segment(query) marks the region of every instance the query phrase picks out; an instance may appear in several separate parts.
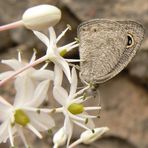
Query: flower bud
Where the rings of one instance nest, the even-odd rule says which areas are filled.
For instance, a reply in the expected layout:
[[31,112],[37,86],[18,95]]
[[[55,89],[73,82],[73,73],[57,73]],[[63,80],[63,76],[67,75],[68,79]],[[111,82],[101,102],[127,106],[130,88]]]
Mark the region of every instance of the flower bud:
[[61,13],[60,9],[57,8],[57,7],[50,5],[40,5],[38,6],[37,6],[27,9],[24,13],[22,17],[22,19],[24,26],[28,28],[28,29],[35,30],[41,30],[47,28],[51,27],[49,26],[53,26],[55,25],[60,21],[61,17]]
[[64,128],[62,128],[58,130],[57,133],[56,132],[53,138],[54,147],[56,148],[65,144],[67,139],[67,136],[64,130]]
[[87,130],[82,133],[80,137],[81,142],[85,144],[89,144],[93,142],[99,138],[106,132],[110,129],[107,127],[103,127],[99,128],[95,128],[93,133],[91,130]]

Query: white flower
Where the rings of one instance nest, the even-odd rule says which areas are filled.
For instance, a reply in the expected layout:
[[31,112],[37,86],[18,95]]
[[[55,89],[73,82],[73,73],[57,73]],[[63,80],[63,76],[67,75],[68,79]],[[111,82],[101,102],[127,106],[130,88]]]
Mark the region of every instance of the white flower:
[[58,148],[59,146],[63,146],[66,142],[67,138],[67,134],[65,132],[64,128],[60,128],[54,135],[53,139],[54,147],[52,148]]
[[[22,60],[21,55],[21,51],[19,51],[18,54],[18,60],[14,59],[4,60],[1,61],[2,63],[7,65],[14,70],[6,71],[7,72],[0,73],[0,80],[3,80],[12,75],[18,70],[19,70],[24,67],[28,64],[28,65],[34,62],[36,58],[36,51],[34,51],[33,55],[29,63],[27,63],[23,61]],[[31,79],[29,80],[33,82],[34,82],[34,83],[38,81],[47,80],[47,79],[52,80],[54,79],[54,72],[49,70],[46,70],[45,68],[47,64],[45,64],[45,66],[38,70],[34,69],[36,68],[31,67],[28,69],[27,69],[23,72],[18,75],[21,76],[26,76]]]
[[89,130],[87,129],[93,130],[95,126],[93,122],[92,118],[97,118],[97,116],[88,115],[86,111],[93,110],[99,110],[101,109],[100,106],[92,107],[84,107],[82,103],[86,100],[88,99],[86,97],[84,100],[84,96],[82,96],[76,97],[79,95],[83,93],[84,91],[85,90],[89,88],[89,86],[88,86],[85,88],[76,93],[77,85],[77,76],[75,68],[73,68],[72,71],[72,80],[69,95],[68,94],[66,90],[62,87],[58,85],[53,88],[53,94],[58,103],[60,103],[61,104],[63,108],[63,112],[65,116],[64,126],[63,128],[65,129],[65,133],[67,133],[68,137],[67,145],[68,147],[73,131],[73,123],[83,128]]
[[19,134],[19,135],[24,143],[26,148],[28,147],[25,136],[24,136],[23,132],[23,128],[27,128],[33,132],[37,137],[42,138],[42,136],[39,131],[47,131],[47,130],[52,128],[55,124],[52,118],[45,112],[41,111],[39,107],[43,102],[47,95],[49,83],[49,80],[45,80],[39,83],[36,88],[30,83],[28,78],[29,77],[26,76],[22,77],[18,77],[15,82],[16,96],[13,105],[12,105],[7,102],[1,97],[0,98],[0,119],[1,123],[0,128],[0,143],[5,142],[9,139],[12,147],[14,147],[14,137],[15,133]]
[[42,33],[37,31],[33,31],[36,36],[45,44],[47,48],[46,55],[47,59],[48,59],[54,63],[56,65],[62,70],[63,70],[69,81],[70,82],[71,82],[71,78],[70,69],[68,63],[69,62],[71,62],[80,61],[78,60],[64,59],[62,56],[67,52],[76,47],[78,47],[77,41],[75,41],[66,45],[62,46],[63,47],[58,47],[57,44],[59,40],[63,37],[66,32],[70,27],[68,26],[56,39],[56,34],[53,27],[50,27],[49,30],[49,36],[50,34],[49,40],[47,36]]
[[100,137],[110,129],[107,127],[99,127],[101,128],[96,128],[95,127],[94,132],[92,132],[89,130],[84,131],[81,135],[80,138],[81,139],[79,139],[70,145],[69,148],[72,148],[81,143],[88,144],[90,144],[96,140],[100,138],[102,138]]

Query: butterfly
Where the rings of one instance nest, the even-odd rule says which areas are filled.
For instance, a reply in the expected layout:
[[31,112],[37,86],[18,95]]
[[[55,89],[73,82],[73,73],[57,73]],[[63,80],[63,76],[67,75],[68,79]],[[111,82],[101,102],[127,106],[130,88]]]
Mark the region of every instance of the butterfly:
[[115,76],[125,68],[135,55],[137,51],[140,47],[142,41],[144,37],[144,31],[143,26],[133,21],[117,21],[102,19],[94,19],[81,23],[78,27],[78,28],[77,32],[80,44],[79,46],[80,60],[81,58],[80,67],[80,78],[85,82],[90,84],[90,83],[95,85],[106,82]]

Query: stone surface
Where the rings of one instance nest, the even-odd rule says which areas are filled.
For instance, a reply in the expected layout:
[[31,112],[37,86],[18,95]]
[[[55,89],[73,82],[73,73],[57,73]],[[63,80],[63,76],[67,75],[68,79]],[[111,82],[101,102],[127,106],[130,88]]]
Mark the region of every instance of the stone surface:
[[129,72],[132,77],[138,80],[136,81],[139,82],[139,81],[148,86],[148,52],[146,51],[141,51],[143,52],[139,52],[135,57],[132,63],[130,63],[130,65],[128,67]]

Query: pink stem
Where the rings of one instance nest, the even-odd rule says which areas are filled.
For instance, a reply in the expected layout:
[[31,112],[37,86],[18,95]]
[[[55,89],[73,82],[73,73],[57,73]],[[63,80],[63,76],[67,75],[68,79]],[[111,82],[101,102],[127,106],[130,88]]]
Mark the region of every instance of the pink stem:
[[6,83],[6,82],[10,80],[22,72],[28,69],[29,68],[34,66],[48,59],[48,57],[46,56],[44,56],[31,63],[18,70],[13,74],[5,79],[1,81],[0,82],[0,86],[1,86]]
[[21,19],[20,21],[14,22],[6,25],[0,26],[0,31],[3,31],[13,29],[18,27],[23,26],[23,23]]

